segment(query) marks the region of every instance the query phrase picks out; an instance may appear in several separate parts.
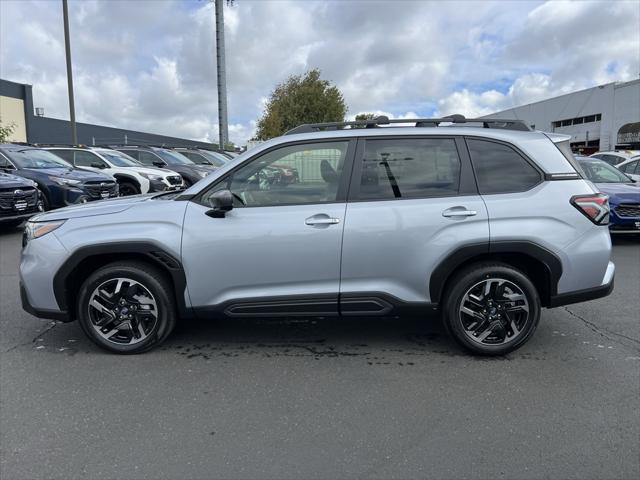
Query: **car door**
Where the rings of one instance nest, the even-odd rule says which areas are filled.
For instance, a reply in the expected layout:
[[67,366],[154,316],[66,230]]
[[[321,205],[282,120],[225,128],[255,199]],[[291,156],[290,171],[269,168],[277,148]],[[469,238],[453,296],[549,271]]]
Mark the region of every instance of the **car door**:
[[359,140],[347,208],[341,269],[340,308],[343,315],[367,313],[374,314],[386,314],[406,306],[425,307],[438,300],[432,297],[430,285],[431,274],[447,255],[460,247],[471,245],[487,249],[489,238],[488,220],[485,205],[477,192],[470,163],[462,140],[450,136],[366,138]]
[[74,160],[73,164],[77,167],[82,169],[91,171],[95,172],[110,173],[110,168],[108,164],[98,156],[91,152],[87,151],[75,150],[74,153]]
[[[299,315],[337,315],[341,245],[346,205],[346,194],[355,141],[334,140],[291,144],[275,147],[252,158],[221,177],[206,191],[190,201],[185,213],[182,248],[182,257],[190,299],[197,312],[224,312],[229,315],[274,315],[292,313]],[[212,218],[206,214],[214,204],[211,196],[222,190],[230,190],[234,196],[234,208],[222,218]],[[300,172],[299,182],[292,184],[282,180],[273,164],[295,166]]]

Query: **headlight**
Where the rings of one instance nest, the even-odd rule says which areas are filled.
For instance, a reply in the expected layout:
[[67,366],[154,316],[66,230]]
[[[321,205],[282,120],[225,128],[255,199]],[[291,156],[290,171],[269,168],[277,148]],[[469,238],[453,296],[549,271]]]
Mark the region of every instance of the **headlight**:
[[66,220],[57,220],[59,221],[39,222],[28,221],[25,226],[23,244],[33,239],[39,238],[55,230],[64,224]]
[[144,172],[140,172],[140,175],[147,179],[151,181],[162,181],[163,179],[164,178],[160,175],[143,173]]
[[57,177],[51,176],[50,179],[60,185],[64,185],[75,186],[80,184],[81,182],[80,180],[66,179],[68,178]]

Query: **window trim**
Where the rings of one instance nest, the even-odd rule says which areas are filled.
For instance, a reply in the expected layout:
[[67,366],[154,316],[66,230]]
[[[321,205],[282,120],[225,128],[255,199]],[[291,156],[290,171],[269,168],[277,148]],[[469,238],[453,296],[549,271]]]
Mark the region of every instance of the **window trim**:
[[202,206],[210,208],[210,205],[206,205],[202,200],[203,196],[220,184],[224,182],[239,169],[260,158],[276,150],[293,146],[326,143],[346,143],[347,147],[342,174],[340,179],[336,196],[336,200],[311,203],[284,203],[269,205],[252,205],[254,206],[241,205],[233,208],[267,208],[297,206],[318,205],[346,203],[351,178],[353,174],[353,160],[356,148],[356,138],[329,138],[300,140],[278,144],[259,152],[223,174],[222,176],[214,181],[204,189],[189,200]]
[[[359,137],[354,159],[354,164],[348,198],[348,203],[375,202],[388,202],[405,201],[425,199],[446,198],[474,195],[478,195],[477,185],[475,179],[471,166],[469,155],[464,144],[462,136],[458,135],[386,135]],[[458,187],[458,192],[447,194],[443,194],[423,195],[412,197],[365,199],[358,198],[360,191],[360,186],[363,167],[363,157],[367,140],[427,140],[431,139],[438,139],[453,140],[457,151],[460,163],[460,175]]]
[[[527,155],[519,148],[515,145],[509,142],[496,139],[473,135],[465,135],[464,140],[474,174],[479,194],[483,196],[494,195],[498,195],[518,193],[528,192],[545,182],[545,172]],[[539,181],[536,183],[525,189],[509,191],[486,193],[482,193],[478,181],[478,175],[471,159],[471,155],[468,143],[468,140],[479,140],[498,144],[511,148],[525,160],[539,175]]]

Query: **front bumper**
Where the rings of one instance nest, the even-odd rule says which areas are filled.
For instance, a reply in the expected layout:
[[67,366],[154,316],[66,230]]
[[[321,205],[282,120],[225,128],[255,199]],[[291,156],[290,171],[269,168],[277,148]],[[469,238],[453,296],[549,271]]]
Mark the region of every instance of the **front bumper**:
[[66,311],[42,309],[35,308],[29,301],[26,290],[22,282],[20,282],[20,295],[22,307],[26,312],[34,316],[39,318],[50,319],[65,322],[69,322],[69,317]]
[[564,293],[557,295],[551,297],[549,303],[548,307],[551,308],[598,299],[608,296],[612,292],[614,288],[615,266],[613,262],[609,262],[601,285],[594,287],[581,290]]

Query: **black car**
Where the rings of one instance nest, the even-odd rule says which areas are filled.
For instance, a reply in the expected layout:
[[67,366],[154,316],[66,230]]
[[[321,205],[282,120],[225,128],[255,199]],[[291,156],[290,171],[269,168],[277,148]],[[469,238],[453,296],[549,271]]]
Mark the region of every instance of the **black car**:
[[151,167],[156,167],[167,168],[181,175],[187,188],[205,177],[216,168],[212,166],[197,165],[182,154],[163,147],[141,146],[130,146],[112,146],[111,148],[122,152],[134,158],[144,165]]
[[227,157],[217,152],[202,149],[192,148],[184,148],[180,147],[178,148],[174,148],[175,151],[188,158],[195,163],[199,165],[210,165],[218,168],[224,165],[231,160]]
[[14,175],[4,173],[0,173],[0,227],[8,227],[15,226],[44,209],[40,200],[36,182]]
[[29,179],[36,183],[45,210],[53,209],[75,204],[85,203],[89,201],[110,198],[118,196],[118,187],[114,178],[109,175],[77,169],[59,157],[43,149],[17,144],[0,144],[0,171]]

